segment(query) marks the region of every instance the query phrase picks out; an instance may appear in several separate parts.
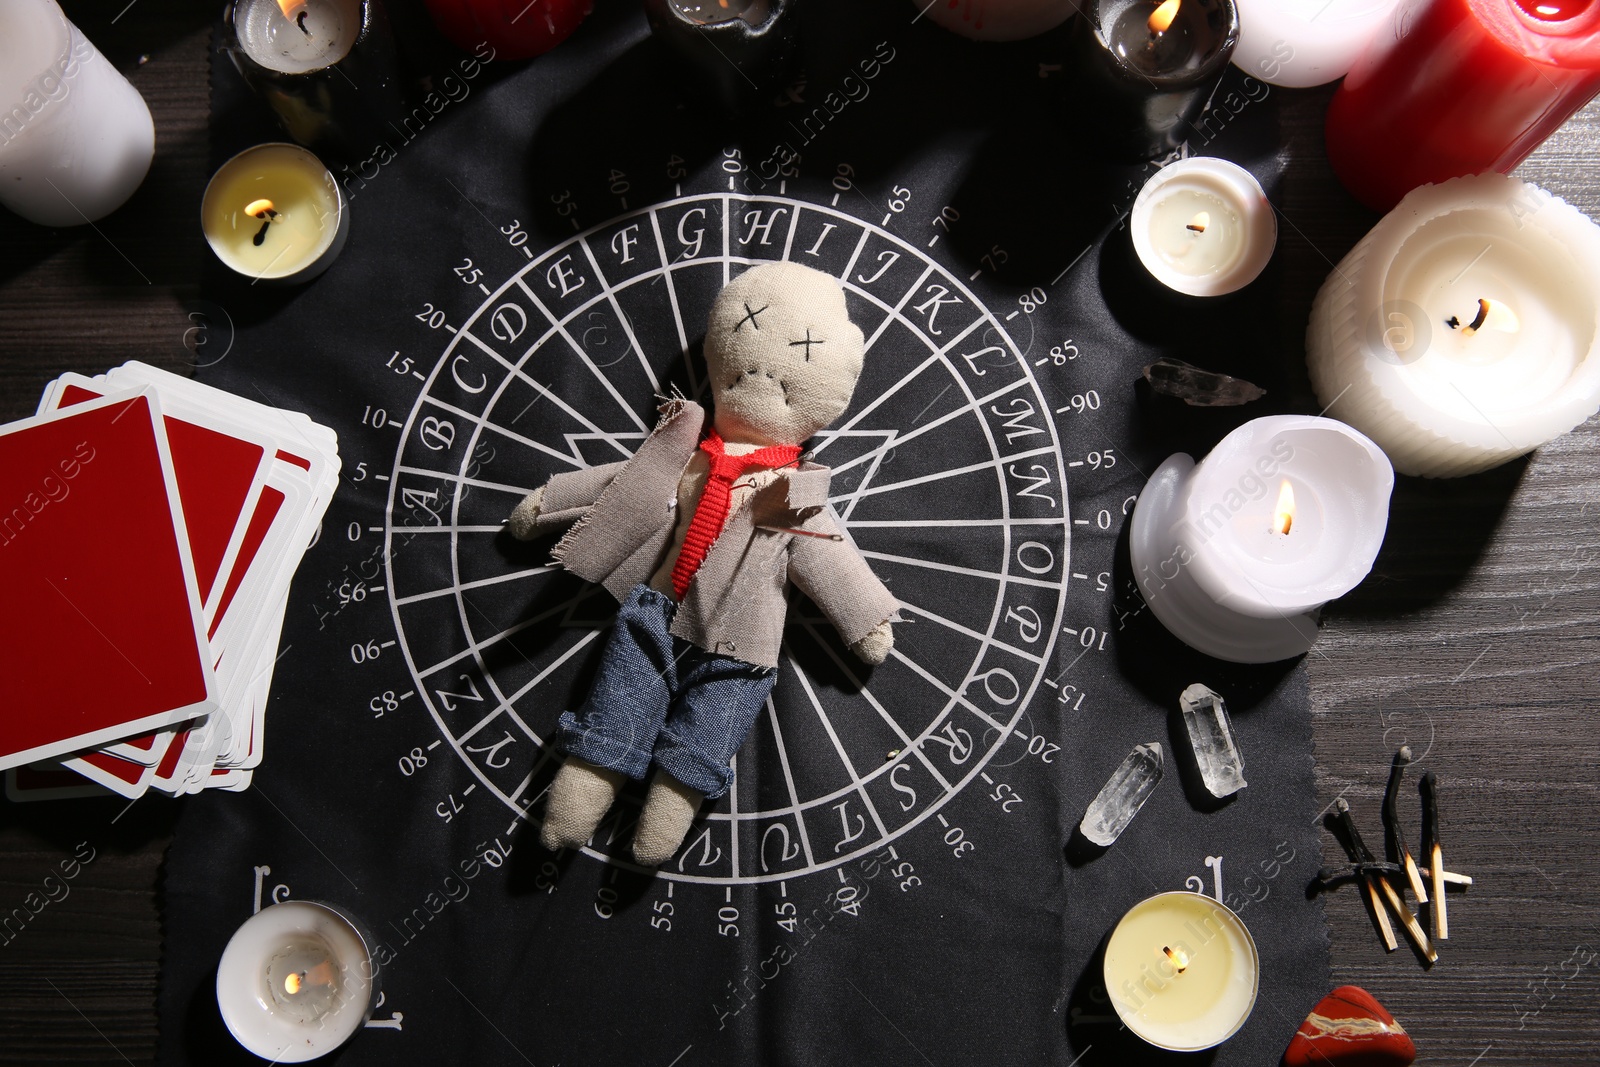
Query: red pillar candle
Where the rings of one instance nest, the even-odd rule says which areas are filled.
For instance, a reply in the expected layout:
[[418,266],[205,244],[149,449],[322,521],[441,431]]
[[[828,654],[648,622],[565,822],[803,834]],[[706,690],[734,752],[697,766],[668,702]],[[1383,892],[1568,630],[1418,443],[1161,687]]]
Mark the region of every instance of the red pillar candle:
[[593,0],[425,0],[437,28],[456,45],[481,56],[484,44],[493,50],[491,58],[505,60],[524,59],[544,53],[564,41],[592,10]]
[[1330,163],[1347,190],[1373,209],[1387,211],[1416,186],[1489,170],[1509,172],[1600,90],[1600,0],[1409,0],[1336,92],[1327,117],[1326,134]]

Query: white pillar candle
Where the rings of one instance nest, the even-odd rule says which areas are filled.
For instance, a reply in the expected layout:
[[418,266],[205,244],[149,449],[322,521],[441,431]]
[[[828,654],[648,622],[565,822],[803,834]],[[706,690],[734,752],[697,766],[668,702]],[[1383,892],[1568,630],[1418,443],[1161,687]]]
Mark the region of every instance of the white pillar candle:
[[251,59],[267,69],[289,74],[303,74],[323,69],[345,58],[360,36],[364,24],[361,0],[255,0],[234,0],[233,23],[240,47]]
[[249,148],[224,164],[210,180],[201,203],[202,225],[207,241],[222,262],[235,271],[256,280],[282,283],[307,281],[324,271],[342,249],[349,227],[345,201],[334,177],[309,150],[286,143],[270,143]]
[[1178,890],[1153,896],[1132,907],[1113,930],[1106,947],[1103,975],[1108,995],[1124,1025],[1148,1043],[1172,1051],[1199,1051],[1221,1044],[1240,1029],[1253,1009],[1259,986],[1259,956],[1250,933],[1234,911],[1206,895]]
[[1014,41],[1041,34],[1063,23],[1075,10],[1074,0],[911,0],[921,15],[945,28],[974,39],[993,41]]
[[0,6],[0,203],[29,220],[47,226],[79,225],[104,217],[125,202],[142,183],[153,157],[154,127],[143,97],[65,17],[53,0],[5,0]]
[[1343,78],[1373,42],[1379,29],[1390,19],[1400,0],[1238,0],[1241,32],[1233,63],[1246,73],[1276,86],[1300,88],[1322,85]]
[[1314,303],[1306,342],[1311,379],[1324,406],[1380,443],[1401,473],[1437,477],[1474,473],[1501,464],[1570,430],[1600,409],[1600,227],[1563,201],[1512,177],[1489,173],[1422,187],[1412,192],[1351,251],[1329,277]]
[[1273,254],[1277,237],[1276,215],[1261,186],[1248,171],[1224,159],[1194,157],[1165,166],[1148,180],[1136,199],[1129,220],[1135,252],[1149,273],[1169,288],[1191,296],[1219,296],[1238,291],[1259,276]]
[[369,1018],[377,998],[377,966],[357,925],[329,905],[305,901],[287,901],[264,908],[239,927],[225,948],[217,970],[216,991],[221,1016],[232,1034],[247,1051],[276,1063],[297,1063],[319,1058],[344,1044]]
[[1380,448],[1337,420],[1310,416],[1282,415],[1252,420],[1231,433],[1198,465],[1186,454],[1173,455],[1158,468],[1137,501],[1130,527],[1130,552],[1136,582],[1151,611],[1174,635],[1203,653],[1232,662],[1272,662],[1305,653],[1316,640],[1318,609],[1353,588],[1369,572],[1384,537],[1394,473]]

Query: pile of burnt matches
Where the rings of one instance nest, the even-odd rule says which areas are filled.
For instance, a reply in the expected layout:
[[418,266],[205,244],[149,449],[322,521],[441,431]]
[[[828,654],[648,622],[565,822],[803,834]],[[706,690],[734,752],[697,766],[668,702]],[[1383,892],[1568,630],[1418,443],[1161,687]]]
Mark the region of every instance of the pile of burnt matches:
[[[1463,890],[1473,884],[1470,877],[1445,870],[1440,833],[1438,782],[1432,770],[1425,773],[1419,781],[1423,821],[1423,859],[1427,866],[1420,866],[1407,844],[1398,813],[1399,794],[1406,767],[1413,761],[1410,746],[1402,746],[1393,758],[1382,810],[1385,835],[1386,861],[1379,861],[1369,849],[1356,826],[1347,803],[1341,796],[1325,821],[1348,855],[1351,865],[1336,870],[1324,869],[1317,875],[1320,886],[1327,890],[1352,881],[1360,886],[1376,929],[1389,952],[1398,949],[1394,921],[1399,923],[1421,959],[1429,966],[1438,960],[1438,943],[1448,939],[1447,889]],[[1426,930],[1404,898],[1408,889],[1419,905],[1427,905],[1431,931]]]

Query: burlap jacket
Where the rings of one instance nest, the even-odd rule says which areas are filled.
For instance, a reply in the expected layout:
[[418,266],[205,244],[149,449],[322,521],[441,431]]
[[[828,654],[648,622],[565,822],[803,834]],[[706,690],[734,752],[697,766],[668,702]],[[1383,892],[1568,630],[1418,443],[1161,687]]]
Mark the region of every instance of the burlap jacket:
[[[898,604],[841,529],[827,501],[831,473],[825,466],[804,463],[750,494],[729,517],[676,612],[671,632],[699,647],[762,667],[777,666],[790,581],[819,605],[848,646],[897,613]],[[675,527],[678,484],[707,426],[706,410],[691,401],[675,399],[662,406],[660,421],[632,459],[598,467],[554,475],[546,484],[534,530],[547,533],[574,523],[551,553],[567,570],[604,587],[621,602],[637,584],[649,582],[662,560]],[[826,535],[842,534],[843,540],[792,534],[795,529]]]

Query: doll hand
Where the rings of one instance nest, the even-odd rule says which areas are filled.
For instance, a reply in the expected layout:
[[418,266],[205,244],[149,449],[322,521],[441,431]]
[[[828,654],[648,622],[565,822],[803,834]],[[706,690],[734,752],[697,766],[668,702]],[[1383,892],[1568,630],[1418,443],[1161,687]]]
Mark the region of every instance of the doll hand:
[[879,624],[851,646],[851,652],[867,664],[876,666],[884,662],[893,646],[892,623],[887,620]]
[[544,488],[542,487],[528,494],[512,512],[508,522],[508,528],[512,536],[517,540],[526,541],[532,540],[536,536],[533,525],[539,514]]

